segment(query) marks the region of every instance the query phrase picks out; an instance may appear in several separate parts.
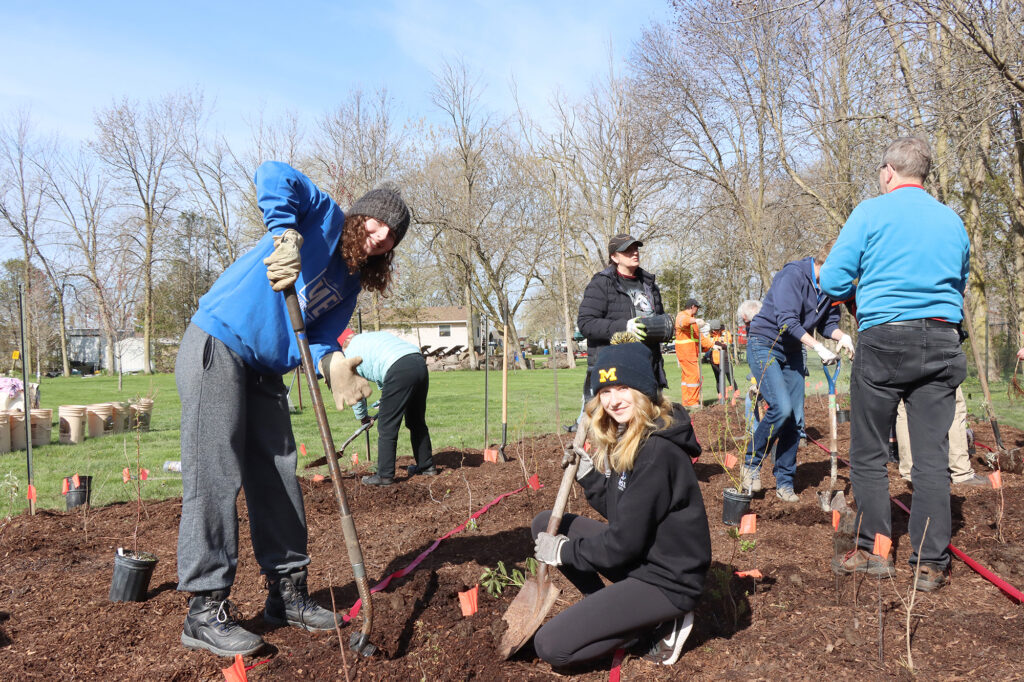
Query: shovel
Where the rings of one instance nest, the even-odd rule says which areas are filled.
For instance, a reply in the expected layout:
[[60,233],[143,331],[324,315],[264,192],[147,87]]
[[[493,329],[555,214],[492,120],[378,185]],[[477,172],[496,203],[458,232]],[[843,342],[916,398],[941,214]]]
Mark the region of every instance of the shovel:
[[836,384],[842,362],[837,358],[834,371],[830,374],[828,365],[823,364],[823,369],[828,383],[829,393],[830,441],[830,483],[828,491],[817,493],[822,511],[829,512],[833,511],[833,493],[837,479],[837,464],[838,456],[837,449]]
[[[541,625],[560,594],[560,589],[553,584],[547,574],[548,564],[541,563],[535,576],[525,581],[524,585],[503,616],[507,629],[499,645],[499,653],[502,659],[507,659],[527,643]],[[572,449],[575,456],[571,464],[565,469],[552,512],[545,532],[556,535],[563,513],[580,461],[577,443],[584,442],[587,429],[585,419],[580,422]]]
[[[358,429],[344,442],[336,454],[336,458],[341,458],[345,450],[361,433],[367,433],[376,420],[376,416],[373,416],[368,423],[361,423]],[[328,457],[323,456],[306,464],[304,468],[309,469],[318,467],[328,463]]]
[[507,408],[508,392],[507,388],[508,380],[508,324],[504,324],[503,339],[502,386],[502,442],[499,453],[502,462],[507,462],[508,460],[505,450],[507,442]]
[[342,531],[362,605],[363,625],[360,632],[353,633],[349,642],[349,648],[365,657],[372,656],[377,647],[369,642],[373,616],[370,590],[366,576],[362,553],[344,489],[341,484],[342,474],[338,463],[323,401],[317,383],[317,376],[306,335],[304,322],[294,287],[290,286],[283,290],[288,312],[300,352],[302,365],[309,384],[311,400],[319,429],[324,450],[340,511]]

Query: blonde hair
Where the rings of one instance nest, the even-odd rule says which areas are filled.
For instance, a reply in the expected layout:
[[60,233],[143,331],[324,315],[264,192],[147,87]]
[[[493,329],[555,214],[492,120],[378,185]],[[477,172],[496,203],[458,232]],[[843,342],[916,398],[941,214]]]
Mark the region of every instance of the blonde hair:
[[593,450],[592,454],[595,466],[601,472],[609,470],[618,473],[632,470],[639,450],[652,432],[668,427],[672,422],[672,404],[661,395],[656,403],[646,395],[630,387],[633,402],[633,415],[624,432],[620,436],[618,422],[602,408],[599,395],[595,395],[587,404],[585,408],[589,421],[589,433]]

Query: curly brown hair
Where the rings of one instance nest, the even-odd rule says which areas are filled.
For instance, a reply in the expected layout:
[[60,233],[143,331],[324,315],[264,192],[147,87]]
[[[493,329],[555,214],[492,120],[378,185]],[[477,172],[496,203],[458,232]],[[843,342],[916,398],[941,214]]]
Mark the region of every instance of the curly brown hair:
[[394,256],[394,248],[380,256],[367,257],[364,250],[367,237],[366,223],[367,215],[348,215],[345,220],[342,236],[341,255],[351,274],[360,273],[361,287],[365,290],[385,295],[390,284],[393,270],[392,263]]

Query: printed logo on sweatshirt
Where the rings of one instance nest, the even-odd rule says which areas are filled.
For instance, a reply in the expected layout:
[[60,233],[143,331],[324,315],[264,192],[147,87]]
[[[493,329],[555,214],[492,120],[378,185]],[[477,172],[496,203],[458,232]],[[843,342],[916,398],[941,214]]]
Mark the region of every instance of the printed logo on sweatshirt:
[[617,487],[619,491],[624,491],[626,488],[628,480],[628,472],[622,472],[617,483]]
[[299,300],[302,305],[307,325],[315,320],[325,312],[340,304],[343,298],[340,291],[325,277],[326,269],[315,278],[306,284],[299,293]]

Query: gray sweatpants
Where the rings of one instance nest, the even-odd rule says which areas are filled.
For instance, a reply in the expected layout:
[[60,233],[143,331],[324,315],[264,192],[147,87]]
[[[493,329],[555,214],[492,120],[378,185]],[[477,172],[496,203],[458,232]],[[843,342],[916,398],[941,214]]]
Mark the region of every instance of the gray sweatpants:
[[183,496],[177,555],[179,590],[189,592],[229,589],[234,581],[238,555],[238,524],[236,502],[240,488],[244,488],[254,554],[264,574],[284,573],[308,564],[306,523],[302,496],[296,475],[297,454],[290,421],[285,386],[280,376],[261,375],[245,364],[238,355],[191,323],[184,334],[176,362],[175,376],[182,407],[181,440]]

